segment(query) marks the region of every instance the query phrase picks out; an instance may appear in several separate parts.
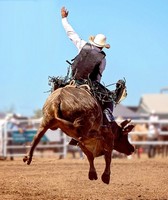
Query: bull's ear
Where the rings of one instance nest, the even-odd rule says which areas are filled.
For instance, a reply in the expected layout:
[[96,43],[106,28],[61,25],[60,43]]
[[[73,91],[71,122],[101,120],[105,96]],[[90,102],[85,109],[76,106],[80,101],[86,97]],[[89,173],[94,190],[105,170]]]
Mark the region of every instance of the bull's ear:
[[134,125],[128,125],[128,126],[124,128],[122,132],[124,135],[129,133],[130,132],[131,132],[134,127]]
[[126,119],[128,120],[123,120],[125,121],[121,122],[121,124],[120,124],[122,128],[123,128],[132,121],[130,120],[132,119]]

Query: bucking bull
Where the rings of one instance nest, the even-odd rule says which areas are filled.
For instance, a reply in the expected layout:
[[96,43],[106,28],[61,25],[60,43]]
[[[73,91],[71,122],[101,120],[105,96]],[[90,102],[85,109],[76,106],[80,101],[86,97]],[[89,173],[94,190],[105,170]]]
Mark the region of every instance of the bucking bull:
[[96,171],[94,164],[94,158],[99,156],[104,155],[105,159],[105,168],[101,178],[104,183],[109,184],[110,180],[110,169],[112,154],[113,149],[118,151],[127,155],[131,155],[134,151],[134,147],[129,143],[128,138],[128,133],[133,129],[134,125],[127,125],[131,122],[128,120],[123,121],[119,126],[113,125],[113,127],[103,126],[103,113],[100,106],[98,102],[91,94],[88,90],[82,87],[78,87],[70,85],[57,89],[49,95],[43,107],[43,118],[41,122],[38,130],[32,142],[30,150],[27,154],[22,160],[29,165],[32,160],[34,150],[37,145],[42,137],[48,129],[55,130],[59,128],[66,134],[74,139],[78,142],[78,145],[87,157],[90,165],[88,176],[90,180],[96,180],[98,179]]

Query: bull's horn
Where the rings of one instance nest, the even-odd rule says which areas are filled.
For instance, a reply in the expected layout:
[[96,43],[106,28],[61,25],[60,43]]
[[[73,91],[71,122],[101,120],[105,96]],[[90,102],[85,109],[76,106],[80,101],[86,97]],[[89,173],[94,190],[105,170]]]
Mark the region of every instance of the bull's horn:
[[131,132],[134,127],[134,125],[130,124],[132,125],[129,125],[122,130],[124,131],[122,131],[124,135],[129,134],[127,133]]
[[131,122],[131,119],[126,119],[128,120],[123,120],[125,121],[121,122],[121,124],[120,124],[122,128],[126,126],[127,124]]

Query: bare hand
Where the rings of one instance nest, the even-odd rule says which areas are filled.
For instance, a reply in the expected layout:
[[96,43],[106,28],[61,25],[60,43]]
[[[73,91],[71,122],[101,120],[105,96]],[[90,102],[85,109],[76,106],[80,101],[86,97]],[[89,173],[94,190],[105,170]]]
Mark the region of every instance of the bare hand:
[[62,6],[61,13],[62,18],[63,18],[67,17],[69,12],[67,10],[64,6],[63,8]]

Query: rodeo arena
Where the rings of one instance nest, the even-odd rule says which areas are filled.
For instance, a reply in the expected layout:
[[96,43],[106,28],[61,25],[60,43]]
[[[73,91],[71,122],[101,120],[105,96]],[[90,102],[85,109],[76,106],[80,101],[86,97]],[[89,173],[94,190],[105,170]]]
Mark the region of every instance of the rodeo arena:
[[[119,103],[114,109],[114,115],[118,123],[125,119],[131,119],[131,123],[135,125],[134,129],[129,133],[129,141],[134,145],[136,150],[134,155],[128,156],[129,159],[136,157],[140,158],[146,156],[149,158],[160,157],[168,158],[168,105],[167,107],[168,99],[168,94],[161,93],[157,94],[148,94],[144,95],[141,99],[138,107],[127,107]],[[17,157],[22,157],[27,151],[36,133],[42,118],[36,119],[30,118],[12,113],[6,113],[8,114],[1,113],[0,126],[0,156],[1,160],[9,159],[12,160]],[[72,158],[76,158],[75,155],[79,153],[81,159],[83,155],[79,147],[69,145],[70,138],[60,129],[57,130],[48,130],[42,138],[39,145],[37,146],[35,154],[37,156],[50,156],[52,152],[52,154],[57,156],[60,158],[66,158],[70,152],[72,154]],[[116,151],[114,151],[111,157],[121,158],[125,157],[123,154]]]
[[[128,124],[126,128],[131,126],[128,134],[119,137],[115,142],[109,158],[108,147],[99,137],[89,139],[79,140],[77,145],[71,145],[72,138],[63,132],[64,127],[56,129],[50,128],[46,129],[44,135],[42,133],[38,141],[37,132],[43,124],[43,117],[36,119],[23,116],[13,113],[0,113],[0,173],[1,177],[0,184],[1,192],[0,199],[61,199],[66,199],[99,200],[103,198],[108,200],[115,199],[143,199],[141,200],[149,199],[164,200],[168,199],[168,188],[167,184],[168,178],[167,174],[168,158],[168,99],[167,88],[161,90],[159,94],[146,94],[142,96],[137,107],[133,106],[124,106],[121,101],[115,106],[113,114],[118,125],[124,128]],[[122,148],[123,143],[120,141],[120,137],[124,139],[128,144],[127,149]],[[106,145],[102,148],[107,148],[102,154],[102,149],[99,145]],[[88,153],[88,149],[92,152],[93,157]],[[101,177],[101,172],[105,166],[104,172]],[[89,174],[87,171],[89,164]],[[110,164],[112,158],[112,166]],[[108,187],[105,187],[105,182]],[[129,147],[132,146],[133,150]],[[90,147],[91,144],[95,144]]]
[[[162,88],[158,94],[146,94],[142,96],[137,107],[133,106],[128,107],[121,104],[123,103],[118,103],[114,108],[114,112],[113,114],[118,124],[119,124],[124,120],[130,120],[134,127],[129,134],[128,138],[130,142],[134,146],[136,150],[132,156],[126,156],[121,153],[114,150],[112,153],[112,157],[119,158],[128,157],[126,158],[132,159],[135,157],[140,158],[146,156],[149,158],[160,157],[168,157],[168,105],[167,107],[168,99],[168,93],[167,95],[168,88]],[[8,159],[13,160],[17,157],[22,157],[27,151],[39,127],[42,117],[38,119],[30,118],[12,113],[0,113],[0,157],[2,161]],[[37,145],[34,156],[48,156],[52,154],[58,156],[61,158],[66,158],[70,152],[72,154],[72,158],[76,158],[74,153],[79,153],[81,159],[83,158],[83,154],[78,146],[69,145],[71,138],[64,133],[59,127],[58,129],[54,130],[48,129],[40,140],[40,144]],[[50,77],[49,81],[49,85],[54,84],[53,88],[57,86],[56,80],[60,84],[61,80],[57,77]]]

